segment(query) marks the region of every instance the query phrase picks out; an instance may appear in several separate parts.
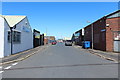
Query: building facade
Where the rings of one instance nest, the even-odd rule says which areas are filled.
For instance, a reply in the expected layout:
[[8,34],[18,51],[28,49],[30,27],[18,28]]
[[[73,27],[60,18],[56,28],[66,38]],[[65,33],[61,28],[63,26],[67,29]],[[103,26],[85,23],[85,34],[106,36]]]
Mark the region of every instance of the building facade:
[[79,31],[75,32],[75,36],[74,34],[75,38],[74,40],[76,45],[78,45],[82,46],[82,42],[84,41],[84,29],[80,29]]
[[[32,30],[30,26],[29,22],[26,16],[2,16],[1,14],[0,19],[0,29],[1,27],[0,34],[0,43],[1,41],[0,50],[0,58],[4,58],[3,57],[11,55],[11,50],[13,55],[14,54],[28,49],[34,48],[33,47],[33,35]],[[12,31],[12,39],[11,36],[11,29]]]
[[56,36],[45,36],[44,41],[45,44],[51,43],[52,41],[56,40],[55,37]]
[[34,29],[33,32],[33,46],[34,48],[40,46],[40,31]]
[[91,49],[92,47],[92,43],[93,45],[93,49],[95,49],[105,51],[109,51],[120,52],[120,10],[117,11],[112,13],[108,15],[103,17],[96,21],[84,28],[85,30],[85,37],[84,35],[85,41],[90,41],[91,43]]
[[106,32],[106,49],[107,51],[111,51],[120,52],[120,10],[116,12],[111,14],[106,17],[106,25],[107,23]]

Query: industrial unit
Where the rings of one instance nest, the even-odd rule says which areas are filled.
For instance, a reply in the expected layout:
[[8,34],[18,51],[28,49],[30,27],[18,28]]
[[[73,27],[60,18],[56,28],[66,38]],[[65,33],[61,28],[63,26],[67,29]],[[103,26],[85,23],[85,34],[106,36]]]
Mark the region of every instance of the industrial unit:
[[75,44],[78,45],[82,46],[82,42],[84,41],[84,29],[79,29],[81,30],[76,31],[74,35],[75,37]]
[[[96,21],[85,27],[84,28],[84,41],[90,41],[91,45],[90,43],[91,46],[90,47],[94,49],[105,51],[116,52],[120,52],[120,10],[117,11],[103,17]],[[75,37],[78,36],[80,37],[76,38],[80,40],[74,40],[80,43],[82,42],[80,39],[81,35],[80,34],[80,30],[75,33],[76,34]]]
[[44,45],[44,34],[40,34],[40,31],[39,31],[35,29],[33,29],[33,46],[34,48],[40,46]]
[[[2,58],[6,56],[8,56],[12,54],[13,54],[29,49],[33,48],[33,35],[31,27],[28,20],[26,16],[18,16],[0,15],[0,39],[1,44],[0,47],[0,58]],[[12,36],[11,34],[12,32]]]
[[33,46],[34,48],[40,46],[40,31],[33,29]]

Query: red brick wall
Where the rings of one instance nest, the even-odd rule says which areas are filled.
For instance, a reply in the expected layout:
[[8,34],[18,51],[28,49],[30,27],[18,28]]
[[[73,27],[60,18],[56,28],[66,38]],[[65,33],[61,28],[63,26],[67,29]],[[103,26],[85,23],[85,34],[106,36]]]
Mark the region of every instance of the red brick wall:
[[[92,32],[91,25],[88,25],[88,26],[84,28],[84,37],[85,41],[90,41],[92,44]],[[91,47],[92,47],[92,46],[91,45]]]
[[114,46],[113,42],[114,34],[113,36],[113,31],[120,31],[120,23],[117,22],[120,22],[120,17],[118,18],[111,18],[106,20],[106,23],[109,24],[109,27],[106,27],[106,50],[109,51],[113,51]]
[[82,36],[82,29],[80,30],[80,34],[79,38],[80,40],[79,45],[82,46],[83,37]]
[[93,31],[94,37],[93,41],[94,43],[93,42],[94,49],[101,50],[105,51],[106,49],[106,37],[105,39],[106,35],[105,37],[106,33],[105,29],[106,27],[106,20],[103,18],[99,19],[101,20],[96,21],[93,25],[93,29],[94,33]]

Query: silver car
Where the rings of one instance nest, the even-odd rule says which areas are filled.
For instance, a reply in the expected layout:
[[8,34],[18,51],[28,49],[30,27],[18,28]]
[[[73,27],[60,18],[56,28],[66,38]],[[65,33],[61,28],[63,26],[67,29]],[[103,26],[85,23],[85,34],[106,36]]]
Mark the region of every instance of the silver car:
[[72,46],[72,41],[70,40],[66,40],[65,42],[65,46]]

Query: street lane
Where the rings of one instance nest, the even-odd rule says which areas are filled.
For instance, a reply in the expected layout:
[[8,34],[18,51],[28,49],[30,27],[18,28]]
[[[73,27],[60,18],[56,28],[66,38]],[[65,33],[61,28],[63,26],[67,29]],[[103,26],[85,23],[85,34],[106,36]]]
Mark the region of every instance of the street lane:
[[9,69],[3,72],[3,78],[117,78],[118,76],[118,66],[117,64],[113,64],[114,62],[103,59],[95,55],[83,51],[73,47],[74,46],[64,46],[64,44],[60,43],[56,44],[58,45],[51,45],[46,49],[40,52],[23,61],[19,62],[15,65],[10,68],[12,70],[9,70]]

